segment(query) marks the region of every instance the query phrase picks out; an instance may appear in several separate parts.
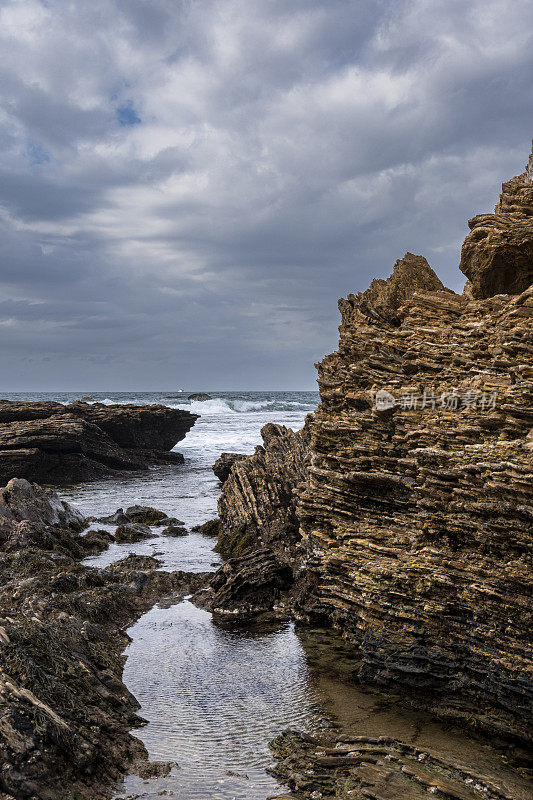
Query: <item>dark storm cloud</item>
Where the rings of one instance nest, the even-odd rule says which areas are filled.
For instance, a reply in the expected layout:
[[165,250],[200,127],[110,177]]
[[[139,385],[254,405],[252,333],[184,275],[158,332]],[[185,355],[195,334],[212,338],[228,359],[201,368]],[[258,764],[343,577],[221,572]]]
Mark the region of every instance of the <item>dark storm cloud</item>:
[[458,2],[319,0],[98,0],[85,4],[54,0],[6,0],[0,11],[0,146],[0,324],[3,388],[171,388],[178,384],[225,388],[305,388],[314,385],[313,362],[336,345],[337,297],[365,288],[373,277],[388,275],[396,258],[408,250],[424,253],[447,285],[460,290],[463,280],[456,268],[468,217],[493,207],[501,181],[522,170],[531,141],[533,7],[527,0]]

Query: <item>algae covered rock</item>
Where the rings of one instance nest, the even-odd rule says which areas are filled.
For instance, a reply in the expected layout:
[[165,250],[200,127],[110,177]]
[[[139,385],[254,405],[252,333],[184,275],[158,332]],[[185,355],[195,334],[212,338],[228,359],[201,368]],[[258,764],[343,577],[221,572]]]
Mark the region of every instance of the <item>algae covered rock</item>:
[[125,542],[130,543],[136,542],[145,539],[152,538],[156,535],[151,530],[149,526],[139,523],[128,523],[123,525],[118,526],[115,532],[114,536],[116,543],[121,543]]

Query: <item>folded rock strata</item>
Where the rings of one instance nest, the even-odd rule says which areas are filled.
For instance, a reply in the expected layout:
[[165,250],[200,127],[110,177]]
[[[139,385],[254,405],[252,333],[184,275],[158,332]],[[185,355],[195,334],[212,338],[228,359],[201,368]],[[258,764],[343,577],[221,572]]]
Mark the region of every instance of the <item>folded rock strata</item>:
[[159,406],[110,406],[77,402],[66,406],[53,402],[23,402],[0,400],[0,482],[15,476],[35,481],[54,483],[70,482],[97,477],[118,470],[146,469],[152,463],[183,461],[181,454],[169,451],[175,444],[183,439],[198,417],[186,411]]
[[91,799],[107,796],[107,787],[122,775],[131,759],[146,763],[146,753],[141,742],[130,735],[129,731],[143,722],[135,713],[139,706],[120,679],[125,656],[121,654],[128,640],[123,628],[165,595],[177,597],[196,589],[206,576],[159,572],[157,559],[131,555],[103,570],[84,566],[78,561],[93,551],[94,542],[79,533],[86,523],[81,516],[51,492],[16,478],[0,491],[0,794],[5,800],[27,798],[62,800],[67,797]]
[[305,429],[296,433],[286,427],[269,423],[262,428],[263,446],[256,447],[254,454],[234,461],[224,483],[218,504],[220,531],[217,550],[226,556],[240,556],[252,549],[266,546],[275,550],[284,560],[290,560],[294,555],[294,549],[299,540],[296,506],[298,486],[304,479],[307,448],[307,437]]
[[[269,545],[269,531],[276,531],[275,544],[286,535],[293,568],[301,560],[297,583],[292,588],[293,613],[300,620],[338,628],[358,653],[358,681],[394,695],[445,720],[520,747],[532,744],[533,671],[529,633],[533,623],[531,560],[533,550],[531,493],[533,469],[532,258],[530,238],[532,159],[525,173],[504,185],[489,237],[468,236],[461,266],[471,283],[462,296],[444,288],[423,257],[408,254],[397,263],[389,280],[374,282],[367,292],[338,301],[341,314],[339,349],[318,365],[321,404],[305,423],[306,448],[296,462],[283,457],[291,524],[287,532],[287,505],[271,490],[279,463],[260,453],[232,466],[219,503],[223,550],[233,554],[234,531],[253,532],[244,542],[247,554]],[[233,562],[227,578],[232,607],[237,607],[238,564]],[[507,226],[505,236],[496,232],[499,225]]]
[[226,481],[229,476],[232,467],[235,462],[247,458],[248,456],[244,454],[230,453],[223,452],[215,462],[212,467],[213,472],[222,484]]

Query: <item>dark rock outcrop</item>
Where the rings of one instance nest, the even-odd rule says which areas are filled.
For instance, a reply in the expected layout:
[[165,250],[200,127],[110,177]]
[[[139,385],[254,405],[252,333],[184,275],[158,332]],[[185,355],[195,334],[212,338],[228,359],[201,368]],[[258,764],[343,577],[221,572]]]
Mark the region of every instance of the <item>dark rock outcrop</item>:
[[23,402],[0,400],[0,481],[16,476],[32,480],[54,483],[70,482],[98,477],[116,470],[146,469],[150,464],[183,461],[181,454],[169,451],[175,444],[183,439],[198,417],[186,411],[171,409],[164,406],[110,406],[77,402],[66,406],[53,402]]
[[17,478],[0,491],[0,794],[7,800],[26,798],[62,800],[67,797],[90,800],[107,796],[107,787],[121,776],[128,767],[138,769],[133,762],[146,766],[147,755],[142,743],[128,732],[142,722],[135,712],[140,707],[121,680],[124,658],[122,652],[128,640],[123,628],[164,596],[176,599],[199,588],[206,576],[160,572],[157,559],[131,555],[103,570],[81,565],[78,560],[93,552],[94,540],[79,533],[86,521],[51,492]]
[[533,281],[533,152],[525,171],[502,185],[502,192],[494,214],[480,214],[469,220],[470,234],[466,237],[462,250],[460,268],[469,280],[466,290],[476,299],[488,298],[499,294],[519,294],[529,287]]
[[211,396],[206,393],[201,392],[199,393],[192,393],[192,394],[188,396],[188,400],[204,402],[213,399]]
[[246,458],[248,458],[248,456],[244,454],[232,453],[227,453],[223,452],[215,462],[212,467],[213,472],[223,485],[229,476],[233,464]]
[[131,543],[143,540],[144,539],[152,538],[155,534],[153,534],[149,526],[141,523],[127,523],[118,526],[114,534],[115,541],[118,543]]
[[181,525],[171,524],[166,527],[161,531],[161,535],[166,536],[176,537],[180,537],[187,536],[188,532],[186,528]]
[[249,619],[274,610],[284,592],[292,586],[294,580],[291,566],[283,561],[269,548],[261,548],[246,556],[228,561],[217,571],[210,581],[209,589],[196,597],[195,602],[220,617],[230,617],[241,620]]
[[192,531],[199,533],[205,536],[217,538],[220,532],[220,520],[217,518],[210,520],[200,525],[197,525],[192,528]]
[[305,464],[307,452],[307,435],[305,430],[296,433],[286,427],[269,423],[262,428],[263,446],[257,446],[252,456],[225,454],[213,466],[214,471],[226,469],[228,455],[232,457],[218,504],[219,519],[206,523],[206,535],[218,535],[218,541],[215,550],[230,560],[216,572],[210,583],[210,593],[197,601],[219,615],[230,614],[243,619],[270,611],[280,604],[281,595],[293,586],[297,565],[297,554],[300,538],[296,513],[297,491],[305,476]]

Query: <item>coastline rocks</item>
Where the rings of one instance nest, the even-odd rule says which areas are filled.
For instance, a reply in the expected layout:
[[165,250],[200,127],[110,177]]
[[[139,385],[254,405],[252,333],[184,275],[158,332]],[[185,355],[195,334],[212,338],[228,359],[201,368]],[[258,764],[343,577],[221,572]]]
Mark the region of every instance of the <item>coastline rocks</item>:
[[324,797],[333,797],[343,800],[351,798],[370,800],[424,800],[431,794],[451,800],[475,800],[480,797],[487,797],[493,800],[527,800],[529,790],[525,787],[517,791],[515,783],[511,785],[505,780],[481,773],[455,758],[385,736],[375,738],[363,736],[314,737],[295,731],[285,731],[269,745],[278,762],[272,773],[287,784],[300,800],[313,800]]
[[118,543],[133,543],[144,539],[153,538],[155,534],[153,534],[149,526],[139,523],[130,523],[132,522],[118,526],[114,534],[115,541]]
[[[472,300],[444,291],[416,291],[399,311],[400,325],[369,317],[360,297],[341,301],[340,349],[324,359],[318,368],[321,405],[307,423],[311,442],[305,490],[300,494],[299,515],[305,553],[302,587],[295,611],[299,616],[337,626],[361,654],[360,682],[392,693],[447,720],[481,730],[494,737],[530,741],[533,673],[526,633],[533,617],[530,560],[533,547],[530,498],[533,457],[528,437],[532,422],[531,322],[533,315],[533,287],[519,295]],[[392,398],[392,404],[380,411],[376,399],[379,390]]]
[[109,786],[121,777],[131,760],[138,769],[148,761],[142,742],[130,735],[130,729],[143,723],[136,713],[138,704],[121,680],[124,647],[129,640],[123,628],[163,597],[177,599],[199,588],[207,576],[160,572],[157,559],[131,555],[103,570],[84,566],[78,561],[93,551],[94,542],[79,533],[83,518],[51,492],[22,480],[12,480],[0,492],[0,696],[2,711],[0,730],[0,793],[7,798],[45,798],[51,800],[78,797],[93,800],[105,796]]
[[192,393],[192,394],[188,396],[188,400],[204,402],[213,399],[211,396],[206,393]]
[[230,560],[216,572],[210,583],[211,595],[205,600],[207,608],[220,615],[229,614],[242,618],[273,611],[276,606],[285,605],[284,595],[294,584],[294,570],[297,566],[300,537],[296,513],[297,491],[304,478],[308,442],[305,430],[296,433],[286,427],[269,423],[262,428],[263,446],[256,447],[253,455],[234,459],[222,489],[218,503],[219,519],[209,522],[209,535],[219,535],[214,550]]
[[215,462],[212,467],[212,471],[223,485],[229,476],[233,464],[248,457],[246,454],[228,453],[223,452]]
[[272,611],[281,599],[282,593],[289,589],[294,582],[292,568],[287,564],[281,563],[275,553],[270,548],[261,548],[246,556],[228,561],[211,577],[209,590],[196,596],[195,603],[221,617],[231,617],[235,619],[245,620]]
[[428,291],[435,291],[444,290],[444,286],[430,267],[426,259],[422,256],[407,252],[402,259],[396,261],[392,274],[387,280],[379,279],[374,279],[368,289],[363,293],[358,295],[358,301],[361,311],[371,319],[399,325],[399,309],[417,290]]
[[88,531],[84,536],[84,546],[88,548],[91,554],[96,555],[105,550],[108,549],[110,543],[115,541],[115,537],[107,531],[98,529],[99,530],[92,530]]
[[71,507],[64,501],[60,500],[56,493],[35,484],[30,484],[27,480],[14,478],[0,490],[0,521],[19,522],[23,521],[51,526],[60,526],[76,531],[80,531],[87,527],[88,522],[78,510]]
[[138,523],[155,527],[162,527],[172,525],[184,525],[181,521],[173,517],[168,517],[166,513],[149,506],[134,505],[126,509],[126,512],[121,508],[109,516],[100,517],[95,520],[101,523],[110,524],[125,525],[129,523]]
[[188,532],[186,528],[180,525],[174,524],[169,525],[162,530],[161,535],[165,536],[178,537],[183,537],[188,535]]
[[251,549],[267,546],[275,550],[283,560],[291,560],[300,539],[296,514],[297,486],[305,479],[305,464],[307,453],[307,435],[304,430],[296,433],[283,426],[269,423],[262,428],[263,446],[257,446],[253,455],[234,462],[229,475],[224,483],[218,503],[220,532],[216,551],[227,557],[243,555]]
[[212,520],[209,520],[201,525],[197,525],[192,528],[192,531],[199,533],[205,536],[217,538],[220,532],[220,520],[216,518]]
[[160,525],[163,521],[168,519],[167,514],[152,507],[147,506],[133,505],[135,506],[128,507],[124,513],[125,517],[131,522],[136,523],[141,523],[147,525]]
[[30,480],[62,483],[99,477],[117,470],[146,469],[152,463],[182,463],[183,455],[169,451],[179,441],[183,439],[198,417],[186,411],[171,409],[161,406],[107,406],[99,403],[89,404],[78,401],[67,406],[53,402],[24,402],[0,400],[0,481],[16,476]]
[[468,221],[471,232],[465,239],[462,250],[460,268],[469,280],[468,289],[474,299],[482,299],[501,294],[519,294],[528,288],[533,281],[533,152],[525,171],[502,185],[502,192],[494,214],[481,214]]

